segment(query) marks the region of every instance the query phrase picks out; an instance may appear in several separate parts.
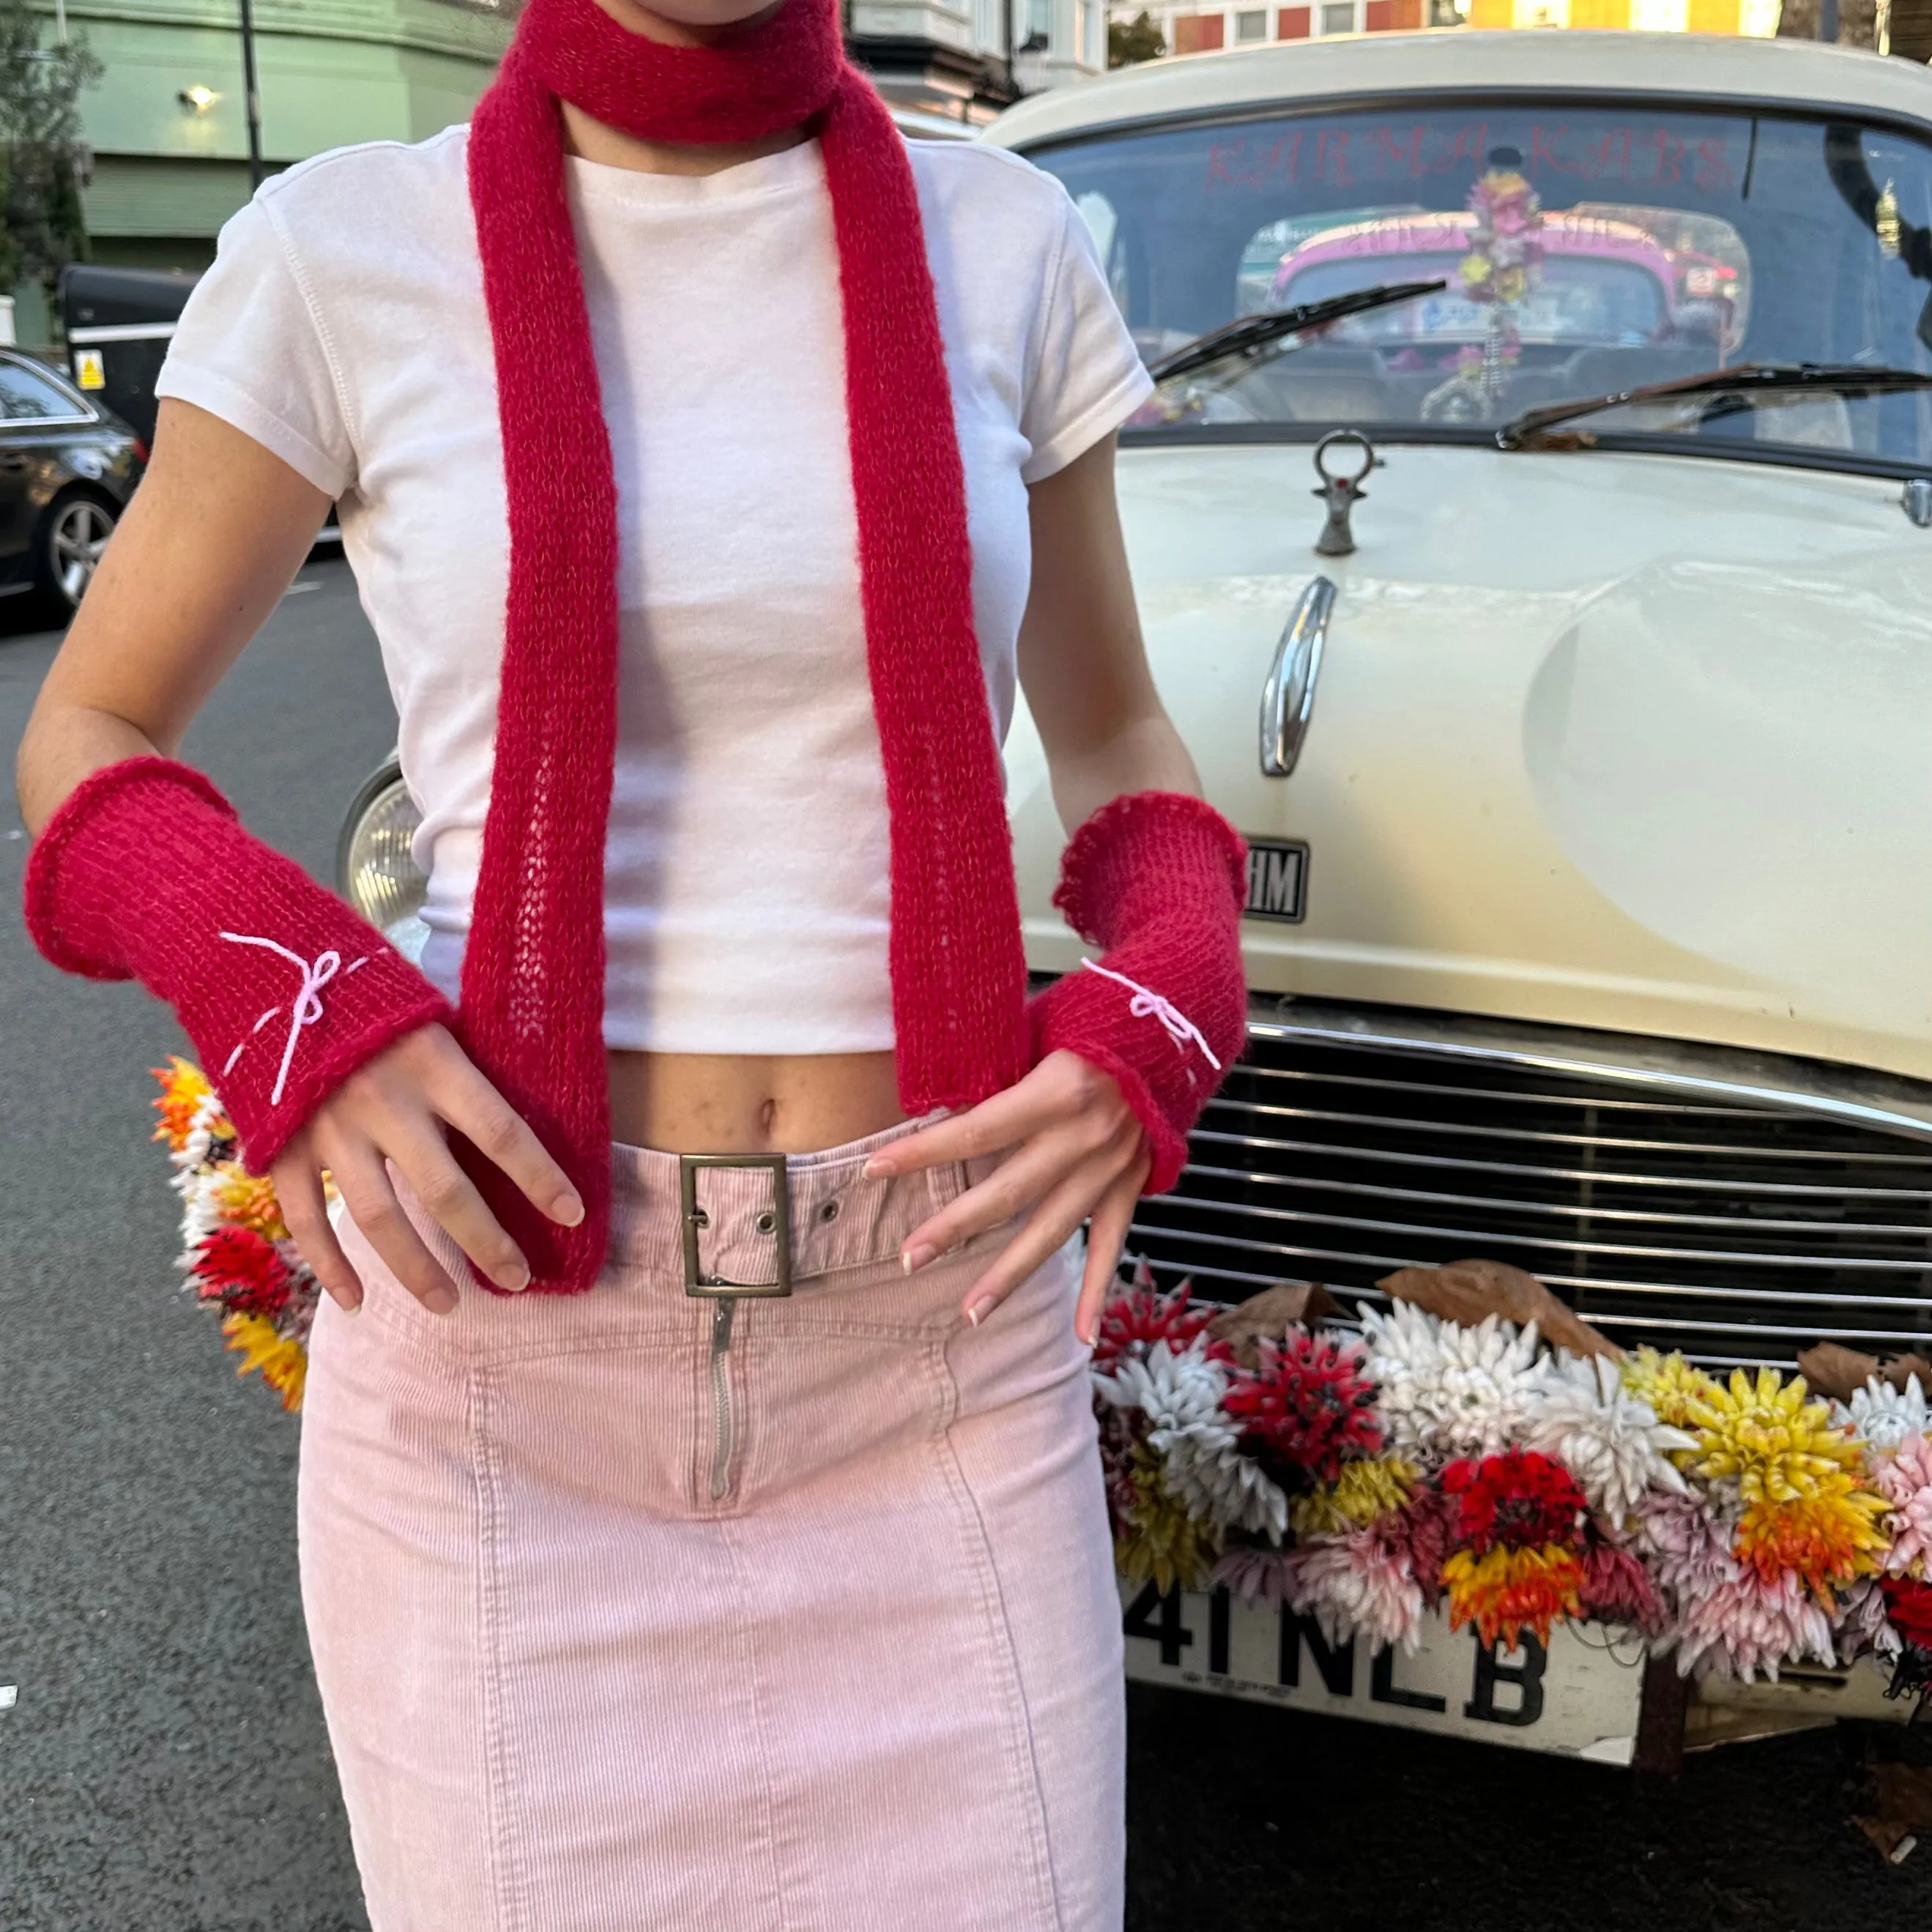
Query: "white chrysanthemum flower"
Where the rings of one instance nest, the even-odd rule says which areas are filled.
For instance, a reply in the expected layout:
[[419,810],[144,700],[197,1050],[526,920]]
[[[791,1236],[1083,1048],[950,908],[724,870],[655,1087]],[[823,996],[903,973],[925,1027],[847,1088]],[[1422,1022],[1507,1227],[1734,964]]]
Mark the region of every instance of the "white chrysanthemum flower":
[[213,1126],[225,1117],[218,1096],[212,1093],[205,1095],[196,1105],[181,1147],[170,1153],[170,1158],[178,1172],[186,1172],[200,1167],[208,1158],[214,1143]]
[[1388,1311],[1364,1310],[1364,1334],[1370,1350],[1366,1373],[1381,1386],[1380,1411],[1389,1429],[1388,1448],[1413,1460],[1434,1460],[1497,1453],[1516,1438],[1538,1396],[1534,1371],[1540,1345],[1535,1323],[1522,1330],[1493,1315],[1474,1328],[1449,1323],[1407,1304],[1397,1303]]
[[1279,1541],[1287,1531],[1286,1493],[1238,1448],[1238,1435],[1222,1406],[1228,1382],[1223,1366],[1207,1358],[1198,1342],[1176,1354],[1164,1340],[1139,1359],[1124,1359],[1112,1374],[1095,1376],[1095,1385],[1104,1398],[1119,1406],[1140,1408],[1148,1418],[1148,1442],[1163,1456],[1165,1486],[1193,1515],[1208,1517],[1222,1527],[1268,1534]]
[[1606,1356],[1576,1358],[1565,1353],[1546,1359],[1538,1366],[1535,1397],[1520,1438],[1522,1446],[1556,1459],[1570,1471],[1592,1506],[1621,1526],[1648,1489],[1659,1488],[1682,1493],[1687,1486],[1679,1469],[1668,1460],[1669,1451],[1694,1450],[1696,1439],[1687,1432],[1660,1422],[1650,1404],[1624,1389],[1618,1363]]
[[1916,1374],[1908,1376],[1906,1388],[1900,1390],[1874,1376],[1852,1394],[1849,1404],[1833,1403],[1833,1420],[1852,1429],[1866,1444],[1868,1461],[1875,1462],[1894,1456],[1906,1437],[1932,1432],[1932,1413],[1929,1413],[1926,1396]]
[[212,1168],[182,1169],[173,1179],[182,1198],[182,1238],[185,1267],[203,1240],[226,1220],[218,1197],[224,1178],[218,1170]]

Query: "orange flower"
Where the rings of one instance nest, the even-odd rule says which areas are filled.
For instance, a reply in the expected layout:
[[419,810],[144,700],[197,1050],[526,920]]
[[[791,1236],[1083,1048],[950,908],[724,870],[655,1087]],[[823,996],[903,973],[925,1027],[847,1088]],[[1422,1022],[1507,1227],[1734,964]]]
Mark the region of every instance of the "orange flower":
[[1853,1488],[1848,1478],[1823,1479],[1816,1493],[1777,1502],[1761,1499],[1745,1508],[1737,1533],[1736,1555],[1768,1584],[1787,1573],[1814,1592],[1828,1609],[1833,1606],[1832,1589],[1877,1570],[1888,1539],[1881,1524],[1887,1505],[1881,1497]]
[[1516,1648],[1525,1628],[1546,1643],[1552,1624],[1562,1617],[1582,1618],[1582,1562],[1574,1551],[1552,1544],[1538,1547],[1511,1548],[1498,1544],[1480,1558],[1468,1550],[1459,1550],[1444,1564],[1442,1574],[1453,1628],[1472,1622],[1486,1646],[1501,1638],[1510,1648]]
[[212,1096],[212,1088],[199,1068],[178,1056],[171,1056],[169,1067],[150,1070],[163,1088],[162,1095],[152,1103],[161,1118],[152,1138],[167,1142],[172,1152],[180,1153],[187,1143],[197,1113]]

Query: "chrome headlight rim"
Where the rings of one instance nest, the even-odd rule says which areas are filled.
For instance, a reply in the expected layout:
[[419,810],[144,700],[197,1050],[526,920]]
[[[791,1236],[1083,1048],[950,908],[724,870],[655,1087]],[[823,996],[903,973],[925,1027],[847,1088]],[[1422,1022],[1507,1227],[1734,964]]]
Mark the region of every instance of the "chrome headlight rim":
[[399,760],[394,754],[360,784],[345,815],[337,846],[337,890],[356,911],[398,943],[410,928],[420,925],[419,914],[429,883],[410,855],[410,845],[422,817],[403,780]]

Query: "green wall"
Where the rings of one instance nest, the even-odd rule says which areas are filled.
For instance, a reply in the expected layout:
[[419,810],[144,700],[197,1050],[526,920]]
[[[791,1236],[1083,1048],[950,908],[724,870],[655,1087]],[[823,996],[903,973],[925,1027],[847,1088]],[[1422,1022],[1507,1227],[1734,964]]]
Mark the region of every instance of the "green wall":
[[[126,0],[118,5],[68,0],[68,31],[85,34],[106,71],[81,98],[84,134],[96,154],[93,179],[84,196],[95,259],[128,266],[198,268],[211,259],[215,233],[249,193],[238,7],[230,0]],[[273,168],[340,145],[379,139],[418,140],[468,116],[509,38],[510,23],[494,14],[437,0],[256,0],[254,9],[265,158]],[[40,303],[23,290],[19,331],[23,340],[46,340]],[[203,110],[184,104],[183,94],[199,86],[218,97]],[[50,40],[57,31],[53,0],[45,0]]]

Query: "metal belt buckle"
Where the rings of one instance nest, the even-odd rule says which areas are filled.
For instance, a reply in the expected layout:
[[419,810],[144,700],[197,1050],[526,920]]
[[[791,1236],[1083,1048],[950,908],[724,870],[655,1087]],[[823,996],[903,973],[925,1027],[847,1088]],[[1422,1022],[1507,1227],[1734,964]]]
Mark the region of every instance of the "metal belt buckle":
[[[789,1296],[792,1292],[791,1222],[788,1159],[780,1154],[738,1155],[682,1154],[679,1156],[684,1278],[687,1296],[714,1298],[776,1298]],[[704,1276],[700,1265],[699,1233],[709,1222],[697,1199],[697,1175],[700,1168],[764,1169],[772,1176],[772,1208],[769,1210],[776,1238],[776,1282],[771,1284],[736,1284]]]

